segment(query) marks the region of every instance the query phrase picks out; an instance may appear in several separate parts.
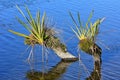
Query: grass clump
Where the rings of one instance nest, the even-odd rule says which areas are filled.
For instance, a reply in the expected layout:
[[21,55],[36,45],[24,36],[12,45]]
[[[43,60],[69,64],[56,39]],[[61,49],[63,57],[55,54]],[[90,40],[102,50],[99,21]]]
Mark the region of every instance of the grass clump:
[[87,40],[82,40],[79,44],[79,48],[83,51],[89,54],[94,56],[94,55],[98,54],[97,55],[101,56],[102,50],[95,42]]
[[22,24],[25,29],[29,32],[29,35],[21,33],[11,30],[8,30],[12,33],[15,34],[24,38],[24,40],[25,38],[24,43],[33,47],[37,44],[42,46],[46,48],[62,48],[63,51],[65,51],[66,47],[63,43],[61,43],[59,39],[56,35],[56,34],[55,30],[48,25],[47,26],[47,21],[46,14],[44,11],[43,16],[40,15],[40,11],[37,11],[36,15],[36,19],[35,17],[34,19],[29,9],[25,6],[26,12],[27,12],[27,16],[25,15],[21,9],[17,6],[16,6],[21,15],[22,15],[27,22],[28,23],[26,23],[19,18],[17,16],[16,18],[20,24]]
[[97,34],[98,36],[99,31],[99,27],[100,23],[104,20],[104,18],[100,19],[98,19],[93,23],[92,24],[91,19],[93,15],[93,10],[90,14],[90,15],[87,22],[86,22],[85,26],[83,25],[82,24],[81,19],[80,21],[80,16],[79,12],[77,16],[78,18],[78,25],[77,23],[73,16],[71,12],[69,12],[71,18],[73,22],[75,27],[76,27],[76,29],[72,28],[72,30],[76,35],[80,41],[85,39],[93,41],[95,41]]
[[100,23],[106,18],[98,19],[93,23],[92,24],[91,19],[93,15],[93,10],[90,14],[89,18],[88,19],[88,20],[85,25],[82,25],[82,23],[80,19],[80,15],[79,12],[77,16],[78,22],[77,24],[77,22],[74,18],[71,12],[69,12],[70,16],[71,17],[75,27],[75,30],[72,26],[72,30],[80,41],[79,44],[79,48],[85,52],[91,54],[91,55],[94,54],[98,53],[96,54],[101,54],[101,48],[95,43],[97,35],[98,35],[99,31],[99,27]]
[[35,20],[32,16],[30,10],[26,7],[25,6],[28,16],[27,18],[25,15],[19,7],[17,6],[18,11],[20,12],[27,22],[28,23],[23,22],[22,20],[17,17],[16,17],[19,23],[23,25],[26,29],[28,32],[29,30],[30,35],[27,35],[22,33],[16,32],[12,30],[8,30],[11,32],[17,35],[24,37],[26,40],[25,39],[25,44],[33,45],[37,43],[38,44],[43,45],[45,40],[50,36],[48,35],[47,35],[45,31],[46,31],[45,28],[46,30],[45,26],[46,28],[45,24],[46,18],[46,13],[43,14],[42,19],[41,21],[40,18],[40,11],[37,12]]

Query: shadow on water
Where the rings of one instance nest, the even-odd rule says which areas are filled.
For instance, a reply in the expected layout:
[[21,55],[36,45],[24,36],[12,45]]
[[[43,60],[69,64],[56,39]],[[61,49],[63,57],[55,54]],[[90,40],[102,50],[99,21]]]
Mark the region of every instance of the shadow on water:
[[32,80],[56,80],[60,78],[62,74],[64,74],[65,73],[68,66],[72,63],[74,62],[66,62],[61,60],[61,61],[52,68],[47,72],[42,71],[44,72],[40,71],[36,71],[34,70],[28,71],[26,75],[27,79]]
[[91,72],[89,77],[86,78],[86,80],[101,80],[101,65],[102,61],[101,58],[102,50],[95,42],[86,40],[84,40],[80,42],[79,45],[80,49],[86,53],[93,56],[94,60],[94,68],[92,72]]

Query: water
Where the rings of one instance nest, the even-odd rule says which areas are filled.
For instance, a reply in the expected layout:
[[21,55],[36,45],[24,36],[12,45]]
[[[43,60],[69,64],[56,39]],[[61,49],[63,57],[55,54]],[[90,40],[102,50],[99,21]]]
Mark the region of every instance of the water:
[[[120,11],[119,7],[120,1],[116,0],[99,0],[101,1],[95,0],[88,1],[80,0],[75,0],[71,1],[63,0],[57,1],[59,0],[34,0],[36,1],[30,0],[21,1],[11,0],[0,0],[0,80],[28,80],[27,76],[32,68],[34,68],[34,72],[38,72],[40,76],[40,72],[43,71],[42,66],[40,49],[37,48],[35,56],[35,61],[34,66],[30,67],[30,65],[25,61],[28,55],[28,51],[24,52],[27,47],[27,46],[23,44],[23,39],[20,37],[12,34],[7,31],[10,29],[23,33],[27,33],[27,31],[16,21],[15,16],[19,16],[22,20],[23,19],[21,15],[18,12],[15,5],[19,5],[24,12],[24,4],[26,4],[29,8],[34,16],[36,12],[39,8],[42,14],[45,10],[47,14],[47,15],[52,21],[55,26],[56,29],[61,32],[61,40],[65,42],[68,48],[69,52],[70,52],[77,56],[77,49],[78,39],[74,37],[73,39],[69,40],[69,38],[73,36],[73,33],[71,29],[70,30],[70,25],[72,25],[72,21],[67,11],[71,11],[74,16],[76,17],[78,11],[80,12],[81,16],[81,20],[82,20],[84,24],[86,20],[87,21],[88,16],[91,11],[94,10],[94,15],[92,21],[94,21],[99,18],[106,17],[106,19],[100,26],[100,33],[98,37],[97,36],[97,41],[98,45],[102,48],[102,64],[98,65],[101,75],[101,79],[104,80],[118,80],[120,77],[120,67],[119,69],[120,64],[119,60],[120,54],[120,38],[119,36],[120,32],[119,27],[120,15]],[[57,74],[55,79],[60,80],[84,80],[90,76],[84,69],[82,65],[81,64],[80,66],[78,61],[71,63],[64,63],[60,62],[60,59],[55,55],[53,51],[50,51],[47,65],[46,66],[45,72],[46,72],[45,76],[50,76],[49,72]],[[97,65],[94,65],[94,61],[91,55],[85,54],[86,53],[81,53],[81,57],[82,61],[91,75],[93,71],[94,73],[94,67]],[[58,71],[56,73],[55,71],[58,67]],[[61,69],[61,73],[59,69]],[[63,67],[60,66],[63,65]]]

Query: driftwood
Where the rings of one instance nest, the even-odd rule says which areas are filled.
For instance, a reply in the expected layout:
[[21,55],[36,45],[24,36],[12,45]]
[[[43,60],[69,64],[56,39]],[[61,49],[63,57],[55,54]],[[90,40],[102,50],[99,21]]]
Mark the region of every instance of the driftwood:
[[59,49],[53,49],[53,50],[56,54],[56,55],[62,59],[64,61],[74,61],[78,60],[78,58],[70,53],[66,51],[66,52],[63,51]]
[[[44,41],[44,46],[47,48],[49,48],[53,50],[58,57],[59,57],[64,61],[74,61],[78,60],[78,58],[67,51],[66,45],[61,42],[59,38],[54,35],[52,35],[48,34],[51,36],[49,38]],[[26,37],[25,42],[25,44],[30,45],[34,45],[39,43],[34,40],[28,39]],[[50,33],[54,31],[50,31],[49,30],[48,28],[47,35],[49,31],[49,34]],[[32,35],[28,35],[31,36],[33,39]],[[47,29],[47,28],[46,27],[46,29]]]

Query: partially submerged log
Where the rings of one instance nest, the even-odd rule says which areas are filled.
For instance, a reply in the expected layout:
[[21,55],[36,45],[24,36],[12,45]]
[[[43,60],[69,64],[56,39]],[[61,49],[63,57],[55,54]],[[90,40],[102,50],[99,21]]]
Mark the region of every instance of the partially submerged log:
[[56,54],[56,55],[62,59],[62,61],[74,61],[78,60],[78,58],[70,53],[66,51],[65,53],[64,51],[57,49],[53,49],[53,50]]
[[[51,49],[55,52],[58,57],[59,57],[64,61],[74,61],[78,60],[78,58],[67,51],[66,45],[61,42],[59,38],[54,35],[50,35],[49,33],[50,36],[51,37],[47,37],[49,38],[44,41],[44,45],[46,48],[50,48]],[[40,44],[34,40],[28,39],[26,37],[25,42],[27,45],[31,45]],[[54,32],[52,31],[47,31],[46,33],[48,34],[48,32],[51,33],[49,32]],[[32,35],[33,34],[28,35],[31,36],[33,39]],[[49,28],[48,30],[50,30]],[[46,27],[46,29],[47,29],[47,28]]]
[[46,42],[46,46],[50,48],[55,52],[58,57],[59,57],[64,61],[74,61],[78,60],[78,58],[67,51],[66,45],[61,42],[57,37],[53,36],[51,37],[50,37],[49,41]]

